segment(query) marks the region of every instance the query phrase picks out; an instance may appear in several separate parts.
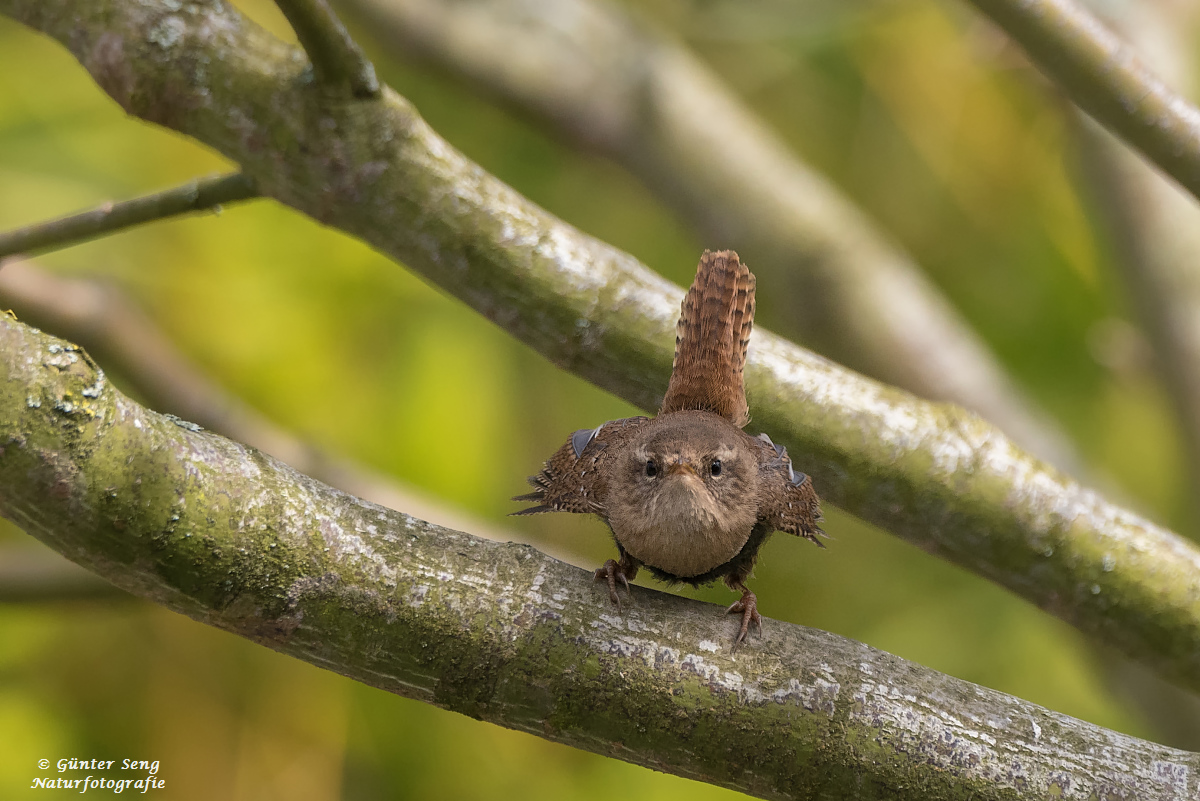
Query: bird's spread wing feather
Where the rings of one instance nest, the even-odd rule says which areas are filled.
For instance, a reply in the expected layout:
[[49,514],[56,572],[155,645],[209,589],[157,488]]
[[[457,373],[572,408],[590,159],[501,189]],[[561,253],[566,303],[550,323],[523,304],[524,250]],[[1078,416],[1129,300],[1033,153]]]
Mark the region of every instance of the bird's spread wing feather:
[[785,448],[773,442],[764,433],[760,437],[760,493],[759,520],[775,529],[806,538],[824,548],[818,537],[826,535],[817,525],[822,519],[818,498],[810,477],[794,470]]
[[616,451],[617,447],[650,419],[646,417],[633,417],[607,422],[595,429],[584,429],[573,433],[566,443],[550,457],[539,474],[529,477],[529,484],[535,488],[533,492],[512,498],[516,501],[534,502],[538,504],[511,514],[524,515],[558,511],[564,512],[605,514],[607,489],[601,468],[606,458]]
[[716,413],[742,428],[749,419],[743,376],[748,343],[753,323],[755,304],[755,277],[733,251],[706,252],[702,257],[695,279],[683,302],[677,328],[676,349],[670,383],[659,414],[685,410],[702,410]]

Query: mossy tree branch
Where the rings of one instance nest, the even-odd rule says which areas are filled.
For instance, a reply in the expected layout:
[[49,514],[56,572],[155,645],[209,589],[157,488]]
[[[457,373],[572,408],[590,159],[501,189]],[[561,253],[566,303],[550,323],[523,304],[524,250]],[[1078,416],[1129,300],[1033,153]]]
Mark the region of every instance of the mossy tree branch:
[[1073,0],[969,0],[992,19],[1025,50],[1043,72],[1062,87],[1073,102],[1136,149],[1195,196],[1200,199],[1200,110],[1166,86],[1140,59],[1133,49],[1107,28],[1085,8]]
[[[391,254],[562,366],[647,409],[655,408],[666,386],[681,291],[623,253],[564,224],[477,167],[435,134],[404,99],[385,89],[380,103],[344,102],[310,90],[303,53],[273,38],[218,0],[185,5],[149,0],[0,0],[0,11],[60,38],[128,112],[190,134],[236,160],[264,193]],[[929,403],[876,383],[763,331],[754,333],[746,380],[757,424],[786,446],[826,499],[936,554],[991,579],[1188,687],[1200,690],[1200,550],[1171,532],[1110,503],[1017,449],[1000,431],[955,407]],[[165,26],[176,34],[168,41],[158,34]]]
[[199,620],[379,688],[569,745],[767,798],[888,799],[1076,799],[1145,797],[1183,801],[1200,793],[1200,756],[1130,738],[946,676],[835,635],[770,620],[752,647],[730,654],[733,622],[716,607],[637,587],[635,605],[616,615],[590,574],[521,545],[495,543],[435,526],[342,493],[304,476],[266,455],[142,407],[117,392],[83,350],[3,316],[0,330],[0,512],[30,533],[126,590]]

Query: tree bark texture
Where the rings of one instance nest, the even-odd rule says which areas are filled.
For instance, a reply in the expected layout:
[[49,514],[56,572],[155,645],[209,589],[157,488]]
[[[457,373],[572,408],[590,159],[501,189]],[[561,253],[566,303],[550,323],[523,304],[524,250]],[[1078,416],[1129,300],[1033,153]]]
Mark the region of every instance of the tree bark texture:
[[[629,255],[587,236],[539,208],[462,156],[431,130],[407,101],[387,89],[377,101],[353,99],[315,83],[304,52],[274,39],[220,0],[0,0],[0,11],[59,38],[126,111],[194,136],[239,162],[263,193],[364,240],[458,297],[554,362],[647,409],[657,408],[671,368],[675,323],[683,291],[645,268]],[[998,583],[1187,687],[1200,690],[1200,550],[1180,537],[1108,501],[1024,453],[995,428],[954,406],[926,402],[860,376],[760,329],[752,338],[746,381],[756,428],[782,442],[828,501]]]
[[947,676],[835,635],[774,621],[736,655],[730,652],[735,621],[716,607],[635,586],[635,603],[617,613],[590,574],[521,545],[495,543],[426,523],[327,487],[260,452],[142,407],[118,392],[83,350],[3,316],[0,330],[0,512],[42,541],[123,588],[199,620],[381,689],[580,748],[766,798],[843,799],[1194,799],[1200,791],[1200,756],[1124,736]]

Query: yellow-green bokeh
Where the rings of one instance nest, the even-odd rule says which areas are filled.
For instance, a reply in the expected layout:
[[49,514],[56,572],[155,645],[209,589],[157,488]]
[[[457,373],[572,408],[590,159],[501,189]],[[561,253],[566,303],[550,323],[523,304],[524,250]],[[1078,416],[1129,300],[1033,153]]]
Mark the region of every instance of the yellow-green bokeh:
[[[1024,66],[1011,64],[970,17],[937,3],[855,4],[855,14],[830,12],[818,27],[721,37],[702,6],[681,2],[649,5],[663,26],[675,28],[799,153],[825,172],[916,257],[1035,399],[1052,412],[1114,489],[1165,524],[1189,526],[1177,433],[1159,387],[1148,373],[1110,373],[1088,355],[1088,332],[1107,318],[1127,316],[1104,238],[1073,175],[1071,124],[1059,99]],[[142,228],[36,259],[48,270],[113,278],[143,304],[172,339],[215,380],[290,430],[525,538],[567,550],[588,566],[612,553],[605,529],[594,521],[554,517],[508,521],[509,497],[571,430],[630,413],[628,405],[556,369],[486,321],[367,247],[270,201]],[[132,602],[0,607],[0,799],[39,773],[33,763],[42,757],[158,758],[168,785],[159,798],[706,798],[734,794],[608,760],[384,694],[145,604]],[[824,552],[780,534],[766,547],[754,586],[770,617],[826,628],[958,676],[1139,737],[1162,737],[1149,719],[1112,687],[1105,661],[1074,630],[997,588],[832,510]],[[160,188],[233,166],[184,137],[126,118],[57,43],[0,19],[0,230]],[[705,243],[625,172],[600,158],[580,154],[442,75],[385,57],[365,36],[383,78],[415,102],[440,134],[525,194],[582,229],[626,249],[678,283],[686,282]],[[272,5],[250,1],[240,4],[278,32],[286,30]],[[5,524],[0,546],[15,547],[29,538]],[[716,587],[698,596],[728,603],[728,592]]]

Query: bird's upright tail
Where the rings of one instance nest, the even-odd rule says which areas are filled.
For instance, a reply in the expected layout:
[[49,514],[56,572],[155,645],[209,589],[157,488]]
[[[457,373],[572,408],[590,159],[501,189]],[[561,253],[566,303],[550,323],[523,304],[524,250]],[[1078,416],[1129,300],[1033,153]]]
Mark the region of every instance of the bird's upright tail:
[[740,427],[749,421],[743,374],[755,307],[755,277],[733,251],[706,252],[701,258],[695,279],[684,299],[677,327],[676,349],[670,382],[660,413],[697,409],[716,413]]

